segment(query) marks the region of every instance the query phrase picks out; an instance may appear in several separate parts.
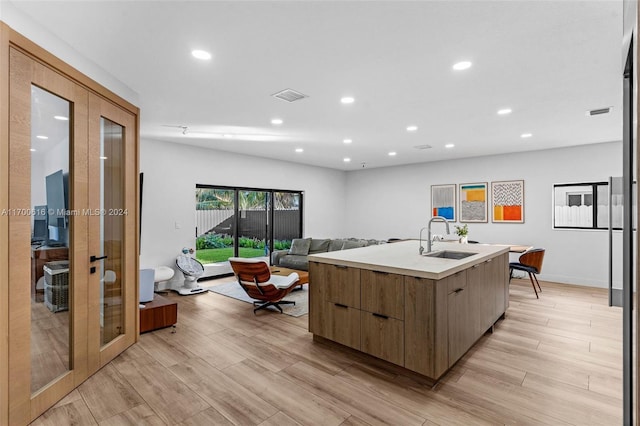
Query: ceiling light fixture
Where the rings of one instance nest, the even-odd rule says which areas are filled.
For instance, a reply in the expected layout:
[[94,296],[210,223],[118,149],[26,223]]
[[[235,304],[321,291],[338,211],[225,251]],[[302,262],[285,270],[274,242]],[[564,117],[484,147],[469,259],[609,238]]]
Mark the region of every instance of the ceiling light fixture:
[[528,138],[532,137],[532,134],[530,133],[523,133],[522,135],[521,133],[521,138]]
[[414,125],[409,125],[411,126],[406,127],[406,130],[409,132],[413,132],[417,131],[418,127]]
[[455,145],[451,143],[448,144],[447,145],[446,143],[445,148],[448,148],[449,149],[454,147]]
[[275,118],[271,120],[271,123],[274,125],[279,125],[283,124],[283,120],[278,118]]
[[301,153],[305,150],[302,148],[296,148],[295,151],[297,153]]
[[345,162],[350,162],[351,160],[350,158],[346,157],[342,160]]
[[340,101],[344,104],[351,104],[355,102],[355,99],[352,97],[342,97]]
[[193,50],[191,53],[194,58],[201,60],[210,60],[212,57],[211,53],[208,52],[203,50]]
[[398,153],[391,151],[393,152],[389,152],[388,155],[391,156],[396,156],[397,154]]
[[469,61],[462,61],[453,65],[453,69],[456,70],[465,70],[471,67],[472,63]]
[[508,108],[504,108],[497,111],[498,116],[499,115],[507,115],[511,113],[512,111],[512,109]]
[[62,121],[68,121],[69,119],[68,117],[64,116],[63,116],[58,115],[54,116],[54,119]]
[[36,138],[43,140],[45,140],[49,139],[48,136],[41,135],[37,135]]
[[352,143],[352,139],[344,139],[343,142],[345,144],[350,144]]

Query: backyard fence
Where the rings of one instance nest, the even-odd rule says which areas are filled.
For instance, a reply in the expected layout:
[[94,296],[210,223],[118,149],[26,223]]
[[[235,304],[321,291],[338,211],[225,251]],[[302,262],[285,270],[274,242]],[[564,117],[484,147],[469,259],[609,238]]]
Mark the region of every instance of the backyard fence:
[[[233,235],[235,217],[232,210],[196,210],[196,215],[197,237],[211,232],[223,235]],[[300,210],[296,209],[289,210],[275,210],[273,227],[274,233],[274,238],[278,240],[288,240],[301,237],[300,230]],[[239,224],[239,237],[255,238],[260,240],[265,238],[267,223],[267,213],[263,210],[242,210],[240,213]]]

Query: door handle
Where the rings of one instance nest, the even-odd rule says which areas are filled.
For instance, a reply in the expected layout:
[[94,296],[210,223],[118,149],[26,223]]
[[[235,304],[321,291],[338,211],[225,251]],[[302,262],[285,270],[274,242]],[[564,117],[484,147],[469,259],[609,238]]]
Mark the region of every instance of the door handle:
[[94,262],[100,260],[107,259],[108,256],[103,256],[99,257],[92,255],[90,258],[90,262]]

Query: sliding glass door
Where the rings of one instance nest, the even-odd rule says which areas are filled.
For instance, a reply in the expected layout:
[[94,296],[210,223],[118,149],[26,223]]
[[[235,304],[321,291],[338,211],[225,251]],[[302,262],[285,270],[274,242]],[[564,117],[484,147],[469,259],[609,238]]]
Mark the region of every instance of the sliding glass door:
[[302,192],[266,189],[221,187],[205,185],[196,185],[196,258],[204,264],[208,264],[207,276],[218,276],[233,273],[228,261],[228,257],[263,258],[268,261],[273,250],[288,249],[292,239],[302,237]]

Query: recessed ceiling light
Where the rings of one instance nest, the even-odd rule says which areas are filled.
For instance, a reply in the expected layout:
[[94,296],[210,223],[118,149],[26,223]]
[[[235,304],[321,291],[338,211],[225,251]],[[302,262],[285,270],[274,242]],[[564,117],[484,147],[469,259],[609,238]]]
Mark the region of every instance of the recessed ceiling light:
[[41,135],[37,135],[36,138],[44,140],[47,140],[48,138],[48,136]]
[[498,116],[499,115],[506,115],[511,113],[513,111],[509,108],[504,108],[497,111]]
[[453,65],[453,69],[456,70],[465,70],[471,67],[472,63],[469,61],[462,61]]
[[32,152],[36,152],[36,149],[35,148],[31,148],[30,151]]
[[275,118],[271,120],[271,123],[275,125],[279,125],[283,124],[283,120],[278,118]]
[[446,143],[445,148],[453,148],[455,145],[451,143],[447,144]]
[[69,119],[69,118],[65,116],[61,116],[57,115],[53,117],[55,118],[54,119],[62,121],[68,121]]
[[203,50],[193,50],[191,53],[193,57],[197,58],[195,59],[206,60],[210,60],[212,56],[211,53],[208,52]]
[[352,139],[344,139],[343,142],[345,144],[350,144],[352,143]]
[[355,99],[352,97],[342,97],[340,101],[344,104],[351,104],[355,102]]
[[388,155],[391,156],[396,156],[397,154],[398,153],[391,151],[393,152],[389,152]]
[[528,138],[532,137],[532,134],[530,133],[523,133],[522,135],[521,133],[521,138]]
[[409,132],[413,132],[417,131],[418,127],[414,125],[409,125],[411,126],[407,126],[406,130]]
[[351,160],[350,158],[346,157],[342,160],[345,162],[350,162]]
[[301,153],[305,150],[302,148],[296,148],[295,151],[297,153]]

